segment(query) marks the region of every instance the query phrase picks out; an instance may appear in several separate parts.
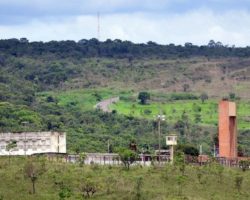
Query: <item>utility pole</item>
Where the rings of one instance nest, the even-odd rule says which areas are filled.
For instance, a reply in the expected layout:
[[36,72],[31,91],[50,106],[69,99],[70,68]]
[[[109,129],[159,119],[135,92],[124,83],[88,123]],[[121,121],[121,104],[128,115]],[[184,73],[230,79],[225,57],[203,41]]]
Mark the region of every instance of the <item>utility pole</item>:
[[159,161],[160,163],[160,156],[161,142],[161,121],[159,117],[158,122],[158,147]]
[[108,138],[108,153],[110,153],[110,142]]
[[165,121],[165,115],[163,115],[159,114],[158,116],[157,114],[158,128],[158,150],[159,162],[160,164],[160,157],[161,143],[161,121]]

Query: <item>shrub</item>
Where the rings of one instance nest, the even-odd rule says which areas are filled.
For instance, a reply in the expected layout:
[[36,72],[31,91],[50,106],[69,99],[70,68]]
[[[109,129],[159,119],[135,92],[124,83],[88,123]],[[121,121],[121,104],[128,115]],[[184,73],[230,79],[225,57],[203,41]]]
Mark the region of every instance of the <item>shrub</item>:
[[197,100],[199,97],[193,94],[189,93],[173,93],[172,95],[171,93],[170,99],[171,101],[180,100]]
[[238,174],[235,178],[235,186],[238,192],[242,191],[241,190],[244,177],[239,175]]
[[248,160],[242,160],[239,162],[239,166],[242,170],[243,171],[249,170],[250,166],[250,161]]
[[137,154],[133,151],[129,149],[122,149],[119,151],[119,155],[121,160],[125,167],[125,168],[129,170],[131,164],[136,161],[137,157]]
[[96,183],[89,179],[85,180],[80,186],[80,189],[81,195],[83,199],[85,198],[89,198],[93,196],[97,191],[97,183]]
[[149,115],[153,112],[151,110],[147,109],[145,109],[144,112],[145,115]]
[[199,155],[199,152],[197,148],[189,144],[179,144],[181,145],[177,145],[177,149],[175,150],[182,152],[186,155],[197,156]]
[[150,99],[150,94],[147,92],[140,92],[138,96],[138,100],[139,99],[141,104],[144,105],[148,102],[146,101]]
[[142,189],[143,181],[143,177],[139,176],[141,177],[137,177],[136,179],[135,190],[135,199],[138,200],[142,199]]

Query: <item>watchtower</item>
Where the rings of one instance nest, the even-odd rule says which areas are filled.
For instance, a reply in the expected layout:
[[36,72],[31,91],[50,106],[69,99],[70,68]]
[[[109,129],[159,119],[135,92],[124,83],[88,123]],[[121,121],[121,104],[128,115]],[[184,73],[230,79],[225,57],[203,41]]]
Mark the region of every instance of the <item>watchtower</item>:
[[177,136],[175,135],[169,135],[167,136],[166,137],[166,145],[170,146],[170,159],[171,163],[173,163],[174,155],[174,146],[178,145],[177,144]]

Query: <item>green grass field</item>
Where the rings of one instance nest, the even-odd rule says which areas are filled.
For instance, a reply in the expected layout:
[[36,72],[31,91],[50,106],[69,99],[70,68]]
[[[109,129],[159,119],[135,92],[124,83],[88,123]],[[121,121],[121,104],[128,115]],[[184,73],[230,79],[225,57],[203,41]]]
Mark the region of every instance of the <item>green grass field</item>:
[[[175,122],[180,119],[184,112],[193,123],[197,123],[201,125],[217,126],[218,116],[218,100],[209,100],[202,104],[200,100],[176,100],[178,101],[173,101],[161,103],[157,102],[152,102],[147,105],[142,105],[137,102],[125,101],[121,101],[111,106],[112,109],[117,110],[118,113],[126,115],[130,115],[141,118],[155,119],[156,115],[160,113],[166,115],[166,120],[169,122]],[[242,101],[237,104],[238,126],[239,129],[250,129],[249,118],[250,120],[250,103],[248,102]]]
[[[95,105],[101,100],[119,96],[121,100],[115,104],[110,106],[110,110],[116,110],[120,114],[142,118],[150,119],[154,120],[157,114],[161,113],[165,115],[168,122],[173,123],[179,120],[184,112],[192,123],[198,124],[202,126],[217,126],[218,116],[218,106],[219,100],[210,99],[202,103],[201,100],[169,100],[170,94],[164,94],[152,92],[153,99],[148,105],[142,105],[137,102],[137,94],[132,91],[120,91],[116,89],[108,88],[98,88],[100,89],[73,90],[61,92],[44,92],[37,95],[38,101],[45,101],[50,95],[57,100],[58,105],[71,108],[72,107],[76,107],[82,111],[93,110]],[[237,102],[238,128],[242,130],[250,129],[250,102],[243,100]]]
[[[12,157],[9,165],[8,158],[0,157],[0,173],[1,177],[0,186],[0,200],[59,200],[68,199],[66,200],[87,199],[82,197],[82,187],[94,187],[96,191],[90,199],[106,200],[110,199],[115,200],[119,199],[124,200],[181,200],[185,199],[194,200],[238,200],[236,199],[246,200],[250,198],[249,183],[250,185],[250,171],[243,172],[239,169],[234,169],[224,168],[216,163],[201,167],[189,165],[185,165],[184,171],[179,165],[167,165],[160,168],[155,166],[147,167],[134,166],[129,171],[120,166],[103,166],[93,165],[89,166],[52,161],[47,161],[41,158],[28,158],[27,160],[23,158]],[[36,193],[32,195],[32,184],[31,179],[26,175],[28,163],[32,163],[35,174],[37,178],[35,184]],[[239,179],[242,179],[240,186],[236,186]]]
[[115,89],[106,88],[103,88],[99,89],[88,89],[74,90],[70,90],[62,92],[63,91],[57,92],[45,92],[37,94],[37,97],[39,101],[46,101],[46,99],[50,96],[52,96],[57,101],[59,106],[68,107],[75,106],[82,111],[93,110],[95,105],[101,100],[106,99],[113,97],[120,96],[127,96],[131,95],[131,91],[119,91]]

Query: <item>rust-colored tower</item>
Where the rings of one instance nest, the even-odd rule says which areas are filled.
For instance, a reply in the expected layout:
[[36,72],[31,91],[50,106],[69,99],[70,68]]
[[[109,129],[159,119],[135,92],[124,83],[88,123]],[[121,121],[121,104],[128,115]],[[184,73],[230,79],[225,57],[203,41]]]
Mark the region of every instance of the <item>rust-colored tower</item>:
[[237,156],[237,137],[236,116],[236,103],[225,100],[221,100],[219,104],[219,156],[221,157],[232,158],[236,158]]

